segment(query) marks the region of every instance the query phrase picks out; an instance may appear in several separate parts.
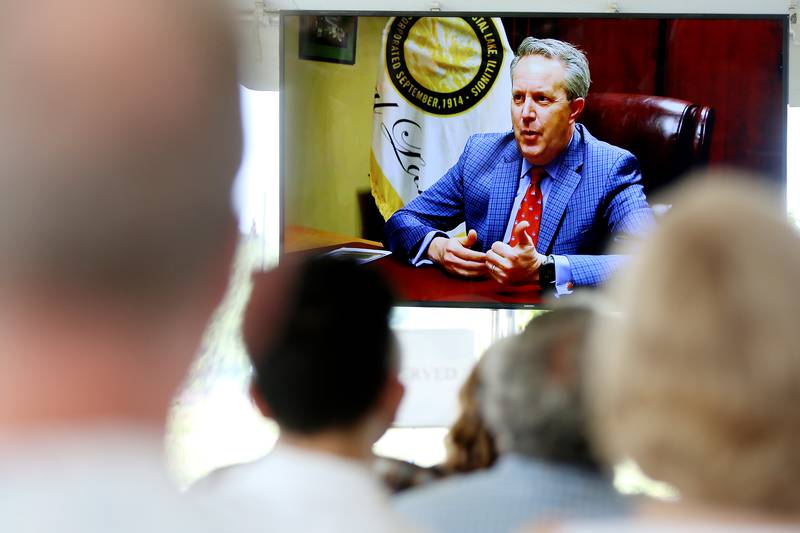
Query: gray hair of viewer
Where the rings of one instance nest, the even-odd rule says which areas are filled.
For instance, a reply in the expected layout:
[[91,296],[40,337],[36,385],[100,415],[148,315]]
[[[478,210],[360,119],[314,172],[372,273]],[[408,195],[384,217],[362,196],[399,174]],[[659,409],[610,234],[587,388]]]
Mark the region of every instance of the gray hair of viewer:
[[501,454],[512,452],[547,460],[570,463],[593,468],[597,466],[587,441],[580,390],[581,356],[591,314],[585,308],[563,308],[551,311],[534,319],[521,334],[503,339],[489,349],[480,362],[480,386],[478,395],[481,412]]
[[539,39],[532,37],[527,37],[520,44],[510,66],[512,81],[515,68],[522,58],[536,55],[559,60],[564,66],[566,70],[564,83],[568,98],[571,101],[577,98],[584,98],[588,95],[591,79],[588,61],[584,53],[570,43],[554,39]]
[[800,236],[785,215],[785,206],[762,187],[731,170],[690,178],[671,200],[674,207],[611,286],[610,297],[623,313],[615,319],[599,317],[591,336],[592,353],[587,368],[594,432],[608,462],[631,458],[650,476],[674,485],[687,503],[752,510],[781,515],[800,511],[800,329],[798,322],[800,315]]

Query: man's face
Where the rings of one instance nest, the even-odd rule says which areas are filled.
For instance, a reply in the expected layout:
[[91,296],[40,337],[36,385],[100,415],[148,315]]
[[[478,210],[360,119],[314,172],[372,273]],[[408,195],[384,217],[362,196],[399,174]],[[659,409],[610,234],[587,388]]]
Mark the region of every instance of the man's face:
[[564,86],[565,68],[560,60],[534,55],[523,57],[516,65],[512,78],[511,114],[515,138],[522,156],[529,162],[536,165],[545,165],[559,155],[569,142],[575,121],[584,107],[584,98],[577,98],[570,103]]

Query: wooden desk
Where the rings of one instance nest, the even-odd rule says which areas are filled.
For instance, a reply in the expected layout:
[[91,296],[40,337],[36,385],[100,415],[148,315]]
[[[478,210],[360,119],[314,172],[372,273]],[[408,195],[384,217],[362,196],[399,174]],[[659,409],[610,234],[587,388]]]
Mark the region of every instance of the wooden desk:
[[504,286],[491,279],[469,280],[449,275],[436,266],[414,267],[398,260],[391,255],[368,264],[369,267],[379,269],[389,280],[400,299],[421,304],[431,303],[477,304],[481,306],[498,307],[506,307],[502,304],[529,304],[533,306],[542,303],[542,294],[538,284],[519,287]]
[[[536,306],[542,303],[542,293],[538,284],[516,287],[502,285],[491,279],[469,280],[449,275],[436,266],[414,267],[390,255],[369,263],[367,267],[377,269],[389,280],[401,302],[422,305],[433,305],[452,304],[459,307],[473,305],[489,307],[506,307],[510,304]],[[301,252],[311,253],[324,252],[343,247],[378,249],[384,249],[380,243],[354,238],[336,234],[314,229],[294,226],[287,228],[284,249],[286,253]]]

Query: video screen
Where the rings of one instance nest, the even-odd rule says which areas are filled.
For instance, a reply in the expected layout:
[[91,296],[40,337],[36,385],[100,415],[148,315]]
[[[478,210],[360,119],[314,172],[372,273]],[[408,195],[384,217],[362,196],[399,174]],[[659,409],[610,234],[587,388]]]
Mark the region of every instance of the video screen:
[[281,254],[333,253],[363,261],[387,275],[404,305],[492,307],[536,307],[554,294],[563,295],[604,284],[625,259],[608,253],[608,247],[619,240],[643,238],[660,217],[669,216],[669,205],[658,204],[658,195],[696,168],[721,165],[754,170],[783,191],[786,182],[787,20],[782,16],[738,17],[453,15],[423,16],[365,16],[306,12],[282,15],[281,160]]

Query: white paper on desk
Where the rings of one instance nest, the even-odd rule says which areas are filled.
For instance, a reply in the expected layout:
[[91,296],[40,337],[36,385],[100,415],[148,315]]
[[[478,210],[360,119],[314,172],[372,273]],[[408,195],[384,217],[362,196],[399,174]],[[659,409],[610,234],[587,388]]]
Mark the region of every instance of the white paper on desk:
[[367,263],[381,258],[391,254],[391,251],[387,250],[372,249],[366,248],[361,248],[343,247],[331,251],[323,255],[326,255],[351,259],[360,264]]

